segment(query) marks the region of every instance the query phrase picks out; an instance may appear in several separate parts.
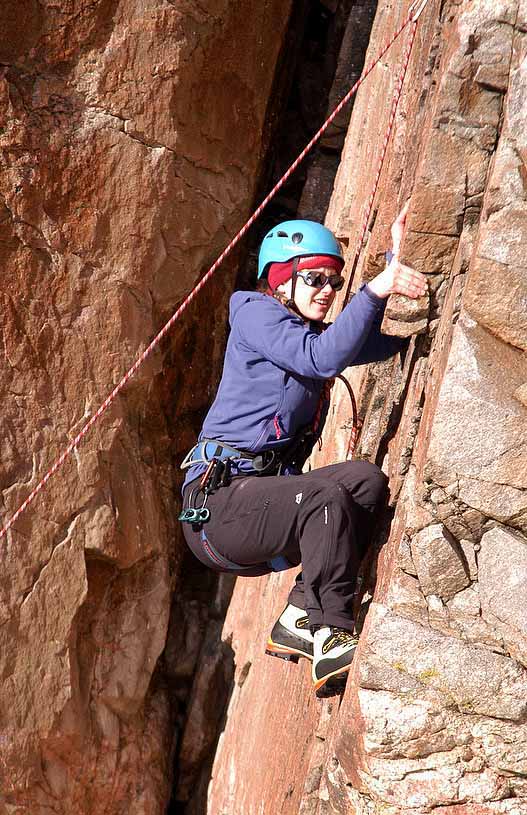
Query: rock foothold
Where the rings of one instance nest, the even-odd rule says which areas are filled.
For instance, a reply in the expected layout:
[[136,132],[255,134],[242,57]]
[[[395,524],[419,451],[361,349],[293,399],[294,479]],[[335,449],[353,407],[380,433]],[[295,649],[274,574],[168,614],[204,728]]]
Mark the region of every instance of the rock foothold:
[[433,524],[417,533],[412,539],[411,544],[412,556],[421,589],[425,595],[437,595],[446,601],[470,584],[470,570],[462,548],[456,540],[442,524]]

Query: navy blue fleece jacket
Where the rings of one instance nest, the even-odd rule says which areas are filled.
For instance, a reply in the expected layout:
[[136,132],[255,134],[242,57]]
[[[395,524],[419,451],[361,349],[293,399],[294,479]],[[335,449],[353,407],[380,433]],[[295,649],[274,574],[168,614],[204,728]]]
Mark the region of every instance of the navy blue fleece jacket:
[[[363,284],[342,312],[326,330],[307,324],[274,298],[263,293],[242,291],[235,292],[230,299],[230,334],[226,350],[223,373],[216,397],[207,415],[199,438],[219,440],[244,451],[255,452],[288,446],[300,429],[313,421],[324,382],[349,366],[387,359],[403,347],[404,340],[381,334],[380,329],[386,303]],[[197,477],[204,469],[204,465],[193,465],[188,471],[185,483]]]

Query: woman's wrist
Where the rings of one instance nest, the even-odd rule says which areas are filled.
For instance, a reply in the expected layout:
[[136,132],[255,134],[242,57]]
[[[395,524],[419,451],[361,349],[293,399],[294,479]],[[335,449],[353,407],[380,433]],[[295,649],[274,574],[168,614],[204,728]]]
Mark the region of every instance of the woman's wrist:
[[367,283],[368,287],[378,298],[386,299],[389,295],[391,290],[391,276],[387,269],[386,269]]

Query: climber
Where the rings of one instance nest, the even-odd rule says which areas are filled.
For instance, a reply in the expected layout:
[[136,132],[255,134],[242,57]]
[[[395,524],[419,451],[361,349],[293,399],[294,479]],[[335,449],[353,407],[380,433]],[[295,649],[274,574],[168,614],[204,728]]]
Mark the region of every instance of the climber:
[[366,461],[345,461],[302,474],[301,469],[321,431],[328,404],[325,383],[348,366],[386,359],[401,350],[405,341],[379,333],[387,297],[393,292],[416,298],[426,293],[425,276],[399,262],[398,255],[408,204],[392,225],[393,257],[385,269],[367,284],[363,283],[335,321],[324,329],[322,322],[344,281],[342,249],[330,230],[318,223],[305,220],[286,221],[269,230],[260,247],[258,277],[267,286],[267,292],[235,291],[230,300],[230,334],[226,350],[223,373],[216,398],[205,419],[199,439],[181,465],[188,470],[183,488],[182,522],[186,541],[196,558],[213,569],[245,576],[257,576],[303,564],[285,608],[271,631],[266,653],[295,661],[302,655],[311,660],[314,689],[348,670],[358,641],[354,633],[352,603],[358,566],[369,542],[377,509],[387,500],[387,478],[376,465]]

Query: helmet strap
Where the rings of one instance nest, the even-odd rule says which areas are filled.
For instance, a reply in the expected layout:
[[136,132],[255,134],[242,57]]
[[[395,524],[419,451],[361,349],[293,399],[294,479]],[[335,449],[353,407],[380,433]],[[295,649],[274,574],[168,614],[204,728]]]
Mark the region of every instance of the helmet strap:
[[303,320],[307,320],[301,313],[294,299],[299,261],[298,257],[293,258],[292,277],[291,297],[288,298],[277,290],[268,292],[276,299],[292,312]]
[[298,307],[295,302],[295,296],[297,276],[298,269],[299,263],[299,258],[295,257],[293,260],[292,275],[292,279],[291,294],[290,299],[286,302],[287,307],[300,314]]

